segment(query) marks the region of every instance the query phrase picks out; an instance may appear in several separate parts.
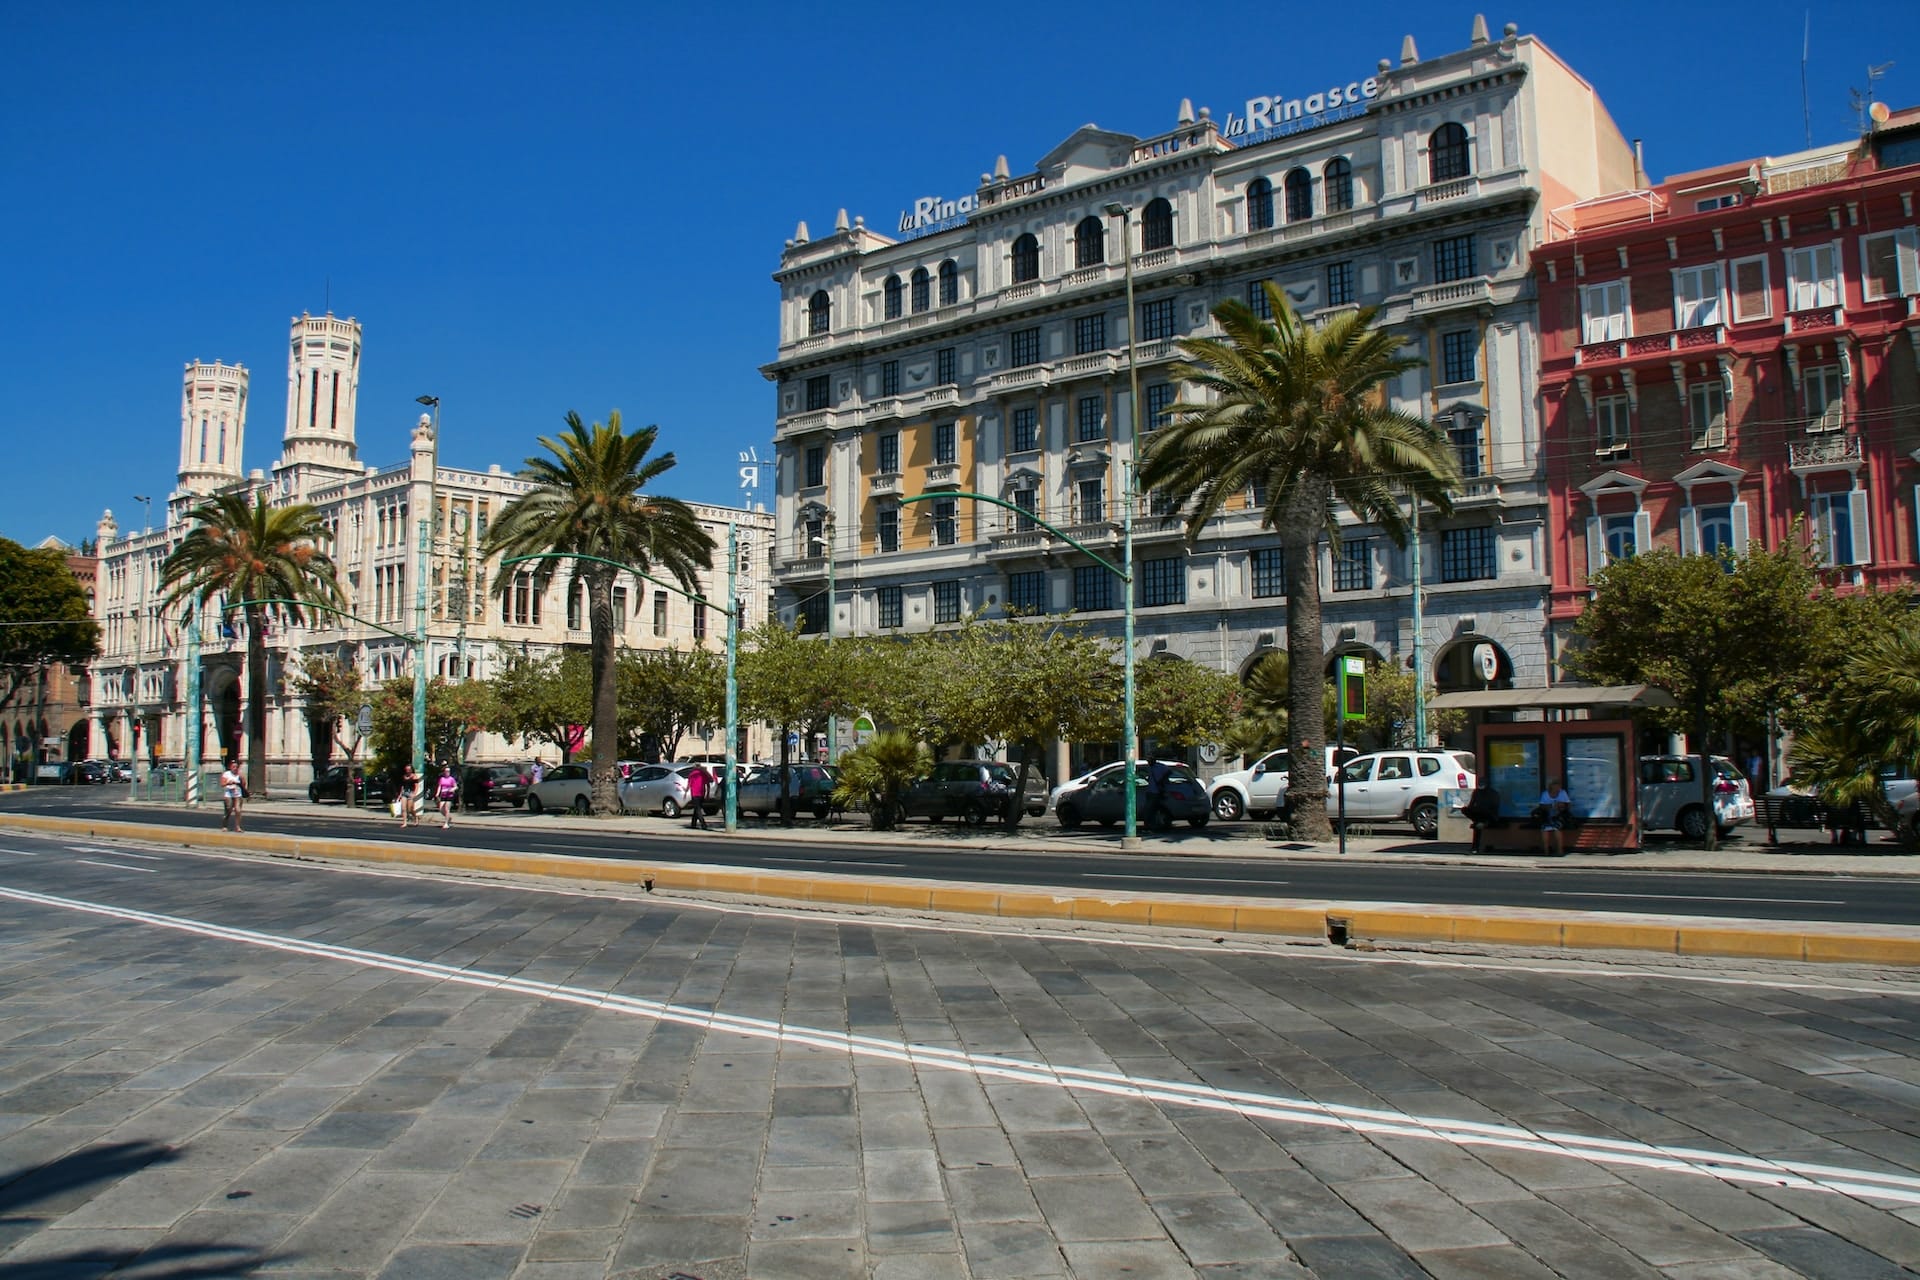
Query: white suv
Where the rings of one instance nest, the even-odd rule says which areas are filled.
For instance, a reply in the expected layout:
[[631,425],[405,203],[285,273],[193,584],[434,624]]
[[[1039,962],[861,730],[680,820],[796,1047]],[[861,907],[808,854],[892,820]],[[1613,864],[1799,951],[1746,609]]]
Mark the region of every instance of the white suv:
[[[1283,748],[1265,753],[1251,767],[1219,775],[1208,784],[1213,816],[1230,821],[1249,816],[1257,817],[1284,809],[1290,774],[1290,749]],[[1328,746],[1326,750],[1326,774],[1331,780],[1337,763],[1353,759],[1360,753],[1351,748]]]
[[1342,784],[1345,792],[1345,816],[1348,821],[1410,823],[1419,836],[1433,836],[1438,830],[1439,792],[1452,788],[1468,793],[1477,785],[1475,756],[1466,751],[1395,749],[1356,757],[1345,764],[1331,783],[1326,803],[1328,815],[1339,818]]

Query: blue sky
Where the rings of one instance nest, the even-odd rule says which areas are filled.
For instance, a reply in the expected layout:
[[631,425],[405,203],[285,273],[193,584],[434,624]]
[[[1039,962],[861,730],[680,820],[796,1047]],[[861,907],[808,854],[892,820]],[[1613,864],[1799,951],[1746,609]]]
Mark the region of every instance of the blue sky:
[[[964,195],[1003,152],[1017,175],[1083,122],[1146,136],[1169,128],[1183,96],[1222,119],[1251,95],[1305,92],[1368,74],[1410,31],[1428,56],[1465,45],[1475,8],[1420,4],[1197,7],[1117,1],[1099,6],[870,4],[701,6],[462,3],[160,5],[16,2],[0,5],[0,420],[10,464],[0,471],[0,536],[87,538],[104,506],[137,523],[136,492],[159,498],[174,487],[183,363],[218,358],[252,371],[246,465],[267,468],[280,450],[288,318],[328,308],[366,326],[357,436],[363,461],[402,462],[420,393],[443,398],[443,464],[517,468],[568,411],[654,424],[681,462],[663,488],[693,500],[738,502],[737,453],[769,455],[774,396],[756,368],[774,355],[777,257],[800,218],[823,234],[841,206],[884,230],[917,195]],[[1654,176],[1804,145],[1800,69],[1805,4],[1621,2],[1604,9],[1539,4],[1485,14],[1539,36],[1597,87],[1625,136],[1643,138]],[[1871,64],[1896,62],[1876,88],[1895,107],[1920,103],[1920,5],[1893,2],[1864,9],[1816,5],[1808,73],[1814,142],[1842,140],[1855,128],[1847,97]]]

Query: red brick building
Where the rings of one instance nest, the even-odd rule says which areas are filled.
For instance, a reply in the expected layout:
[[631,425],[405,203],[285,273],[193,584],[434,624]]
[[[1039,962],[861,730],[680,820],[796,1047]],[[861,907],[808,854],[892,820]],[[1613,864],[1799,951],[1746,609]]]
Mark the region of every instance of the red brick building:
[[1550,498],[1549,647],[1556,658],[1586,599],[1588,575],[1614,557],[1657,546],[1688,553],[1780,545],[1800,517],[1819,557],[1841,582],[1881,588],[1920,581],[1920,263],[1916,259],[1916,201],[1920,199],[1920,108],[1895,115],[1858,143],[1726,165],[1554,211],[1551,240],[1534,253],[1541,312],[1542,445]]

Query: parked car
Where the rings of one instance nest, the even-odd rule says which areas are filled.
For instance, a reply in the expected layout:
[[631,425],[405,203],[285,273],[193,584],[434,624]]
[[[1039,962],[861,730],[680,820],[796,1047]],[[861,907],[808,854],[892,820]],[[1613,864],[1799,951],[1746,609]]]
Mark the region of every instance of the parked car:
[[463,807],[469,809],[485,809],[496,803],[505,803],[517,808],[524,806],[531,781],[526,767],[518,763],[473,763],[462,769],[460,794]]
[[[657,813],[670,819],[678,817],[692,805],[688,774],[697,766],[690,761],[639,766],[620,786],[622,807],[632,812]],[[702,809],[710,814],[718,811],[720,802],[719,790],[717,785],[703,796]]]
[[[1690,839],[1704,839],[1708,831],[1708,814],[1701,804],[1700,774],[1701,756],[1697,755],[1646,755],[1641,757],[1638,809],[1642,831],[1678,830]],[[1755,810],[1748,781],[1731,760],[1716,755],[1712,758],[1714,815],[1720,835],[1754,818]]]
[[[1289,748],[1281,748],[1264,754],[1248,768],[1222,774],[1213,779],[1209,787],[1213,815],[1226,821],[1285,811],[1291,759]],[[1359,752],[1352,748],[1329,745],[1326,749],[1326,777],[1332,779],[1338,766],[1358,756]]]
[[[834,806],[832,792],[837,784],[839,772],[837,765],[790,764],[787,787],[796,811],[811,811],[815,819],[826,820]],[[778,810],[781,792],[781,766],[773,764],[758,767],[738,784],[737,811],[764,817]]]
[[[389,798],[386,780],[376,773],[370,775],[348,765],[336,765],[328,768],[309,782],[308,793],[310,802],[318,804],[325,799],[359,806],[377,806],[385,804]],[[352,776],[352,800],[348,800],[350,772]]]
[[103,760],[86,760],[77,763],[74,767],[74,780],[75,784],[103,785],[110,780],[110,771],[108,763]]
[[901,793],[899,818],[925,817],[935,822],[951,818],[976,826],[993,819],[1003,819],[1018,785],[1017,768],[998,761],[965,760],[936,763],[932,773],[908,785]]
[[1422,838],[1437,834],[1440,791],[1448,789],[1471,791],[1476,785],[1476,763],[1472,754],[1466,751],[1399,749],[1359,755],[1342,766],[1334,778],[1325,804],[1328,815],[1339,818],[1342,788],[1347,821],[1409,823]]
[[526,805],[529,811],[536,814],[549,810],[568,811],[583,814],[591,811],[591,790],[590,765],[582,763],[569,763],[545,768],[541,781],[529,785],[526,795]]
[[[1056,811],[1058,800],[1070,791],[1085,787],[1095,780],[1122,769],[1124,761],[1112,761],[1082,773],[1053,788],[1047,800],[1047,808]],[[1150,766],[1150,762],[1138,759],[1135,763],[1136,776],[1145,777]],[[1165,761],[1171,767],[1187,767],[1183,761]]]
[[[1136,822],[1163,830],[1180,820],[1196,828],[1204,827],[1213,813],[1206,789],[1187,764],[1166,762],[1166,775],[1162,785],[1160,810],[1151,809],[1149,767],[1135,767]],[[1097,771],[1086,782],[1061,789],[1054,800],[1056,817],[1062,828],[1074,829],[1089,819],[1107,827],[1124,821],[1126,799],[1125,770],[1119,764]]]

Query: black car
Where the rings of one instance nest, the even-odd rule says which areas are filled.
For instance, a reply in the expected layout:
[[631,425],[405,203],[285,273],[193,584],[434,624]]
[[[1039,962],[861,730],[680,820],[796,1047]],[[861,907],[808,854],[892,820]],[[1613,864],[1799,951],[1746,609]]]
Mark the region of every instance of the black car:
[[515,763],[477,763],[465,766],[461,773],[460,795],[462,806],[467,809],[485,809],[497,802],[519,808],[525,805],[532,782],[526,769]]
[[107,762],[99,760],[84,760],[73,765],[72,780],[75,784],[90,785],[102,785],[109,781],[109,767]]
[[901,795],[901,818],[926,817],[934,821],[955,817],[970,825],[980,825],[991,819],[1004,819],[1018,783],[1016,767],[998,761],[951,761],[936,765],[932,774],[911,784]]
[[[1205,827],[1213,811],[1206,790],[1186,765],[1169,765],[1162,783],[1162,803],[1156,810],[1149,797],[1151,778],[1148,772],[1135,772],[1136,823],[1145,828],[1164,832],[1176,821],[1185,820],[1194,828]],[[1124,770],[1111,770],[1079,785],[1063,788],[1054,805],[1060,827],[1073,829],[1090,819],[1106,827],[1124,821],[1126,795]]]
[[[360,806],[380,806],[388,800],[385,780],[377,774],[368,775],[345,765],[337,765],[329,768],[314,778],[308,789],[309,800],[314,804],[328,799]],[[352,800],[348,799],[349,773],[354,774]]]

